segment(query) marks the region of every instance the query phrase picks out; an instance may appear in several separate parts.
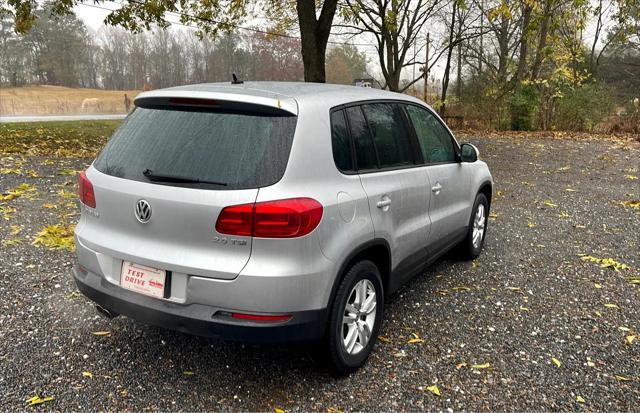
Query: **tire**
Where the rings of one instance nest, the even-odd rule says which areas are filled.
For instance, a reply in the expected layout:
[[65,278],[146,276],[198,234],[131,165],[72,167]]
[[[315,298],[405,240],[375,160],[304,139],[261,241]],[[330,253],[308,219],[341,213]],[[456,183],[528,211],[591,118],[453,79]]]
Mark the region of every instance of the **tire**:
[[[459,246],[459,251],[462,259],[468,260],[472,260],[478,257],[482,250],[487,232],[489,207],[487,199],[485,195],[479,192],[476,197],[469,222],[467,235]],[[474,242],[474,230],[479,223],[476,220],[479,208],[482,208],[482,212],[483,218],[480,239]]]
[[[329,362],[333,372],[337,375],[346,375],[360,368],[367,360],[376,342],[382,321],[384,301],[383,285],[379,270],[375,264],[367,259],[356,263],[348,271],[340,283],[330,311],[327,330],[320,350],[325,354],[324,359]],[[363,284],[367,291],[366,296],[370,301],[375,294],[375,307],[367,314],[362,313],[358,302],[362,294]],[[354,311],[348,314],[354,318],[354,323],[345,325],[344,321],[348,302]],[[369,337],[364,346],[360,342],[370,329]],[[355,340],[349,349],[345,343],[347,338]],[[371,315],[373,315],[373,323],[369,322]],[[361,287],[357,293],[356,286]]]

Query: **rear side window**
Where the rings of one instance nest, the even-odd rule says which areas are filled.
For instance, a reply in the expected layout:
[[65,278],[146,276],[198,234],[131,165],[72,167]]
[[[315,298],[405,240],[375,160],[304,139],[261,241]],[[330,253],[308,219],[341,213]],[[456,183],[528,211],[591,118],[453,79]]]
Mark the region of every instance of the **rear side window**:
[[138,108],[133,112],[116,132],[93,165],[103,173],[126,179],[149,182],[143,171],[149,170],[158,175],[188,178],[211,183],[186,183],[182,180],[160,182],[178,186],[196,187],[216,189],[243,189],[263,187],[276,183],[284,173],[292,144],[297,117],[290,115],[213,111],[205,111],[186,108]]
[[384,168],[408,165],[413,163],[412,151],[409,134],[400,108],[398,105],[386,103],[364,104],[362,108],[366,117],[378,157],[379,161],[379,167]]
[[339,170],[347,172],[353,171],[350,143],[345,117],[343,110],[339,110],[331,113],[331,130],[333,155],[335,163]]
[[407,105],[407,112],[413,125],[426,163],[432,163],[455,162],[455,149],[450,134],[436,117],[426,110],[417,106],[411,105]]
[[345,110],[349,120],[351,135],[353,139],[356,153],[357,166],[359,170],[368,170],[377,168],[377,158],[369,130],[361,109],[358,105],[354,107],[350,107]]

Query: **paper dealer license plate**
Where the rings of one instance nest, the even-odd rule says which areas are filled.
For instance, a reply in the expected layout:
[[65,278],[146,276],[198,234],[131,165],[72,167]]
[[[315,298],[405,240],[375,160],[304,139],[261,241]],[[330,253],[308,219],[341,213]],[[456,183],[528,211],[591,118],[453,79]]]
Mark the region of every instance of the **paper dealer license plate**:
[[142,265],[124,261],[121,274],[121,287],[146,295],[161,298],[164,296],[166,275],[166,271]]

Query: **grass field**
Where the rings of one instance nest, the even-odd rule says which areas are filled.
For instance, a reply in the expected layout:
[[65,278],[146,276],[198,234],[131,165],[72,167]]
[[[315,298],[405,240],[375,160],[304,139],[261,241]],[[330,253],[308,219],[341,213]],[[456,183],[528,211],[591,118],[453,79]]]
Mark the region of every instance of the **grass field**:
[[[74,88],[55,86],[29,86],[27,87],[5,88],[0,89],[0,116],[43,115],[66,115],[88,113],[110,114],[125,113],[124,98],[125,93],[132,99],[141,91],[115,91],[94,89]],[[83,108],[84,99],[98,99],[92,101]]]
[[106,120],[102,121],[73,121],[30,123],[14,123],[0,124],[0,155],[20,155],[85,158],[95,157],[99,151],[122,121],[118,120]]

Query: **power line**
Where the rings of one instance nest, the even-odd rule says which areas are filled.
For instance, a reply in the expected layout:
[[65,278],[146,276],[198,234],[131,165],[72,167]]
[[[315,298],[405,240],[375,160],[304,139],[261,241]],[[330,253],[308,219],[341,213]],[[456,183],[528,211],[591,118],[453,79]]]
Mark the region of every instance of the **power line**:
[[[287,34],[285,33],[272,32],[265,30],[243,26],[236,24],[222,22],[197,16],[190,15],[186,13],[168,11],[166,13],[177,17],[181,17],[185,16],[189,18],[204,21],[210,23],[222,25],[226,25],[233,28],[272,36],[288,38],[297,40],[301,40],[301,37]],[[333,41],[328,41],[329,44],[346,45],[364,47],[371,47],[376,48],[375,45],[363,43],[353,43]],[[80,3],[80,5],[112,12],[116,10],[92,4]],[[180,22],[174,22],[164,19],[165,22],[194,29],[199,29],[196,27]],[[130,1],[139,5],[143,4],[133,0]],[[124,5],[123,3],[114,1],[117,4]]]

